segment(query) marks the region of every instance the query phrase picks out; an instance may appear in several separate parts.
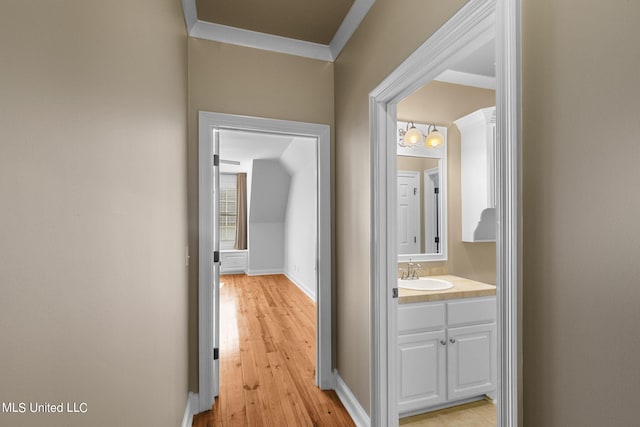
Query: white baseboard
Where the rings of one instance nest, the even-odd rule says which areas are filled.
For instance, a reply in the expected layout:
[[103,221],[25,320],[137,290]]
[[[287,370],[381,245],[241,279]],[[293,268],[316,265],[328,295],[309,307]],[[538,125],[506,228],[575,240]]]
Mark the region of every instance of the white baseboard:
[[284,272],[282,268],[278,268],[274,269],[267,269],[253,270],[249,270],[247,271],[247,275],[252,276],[267,275],[278,274],[284,274]]
[[317,302],[315,289],[312,290],[305,286],[303,282],[298,279],[294,275],[289,272],[284,271],[284,275],[302,291],[314,302]]
[[187,399],[186,406],[182,422],[180,427],[192,427],[194,414],[197,412],[198,402],[198,393],[189,392]]
[[357,427],[370,427],[370,418],[341,377],[337,371],[334,371],[334,375],[336,380],[336,385],[335,389],[336,393],[350,415]]

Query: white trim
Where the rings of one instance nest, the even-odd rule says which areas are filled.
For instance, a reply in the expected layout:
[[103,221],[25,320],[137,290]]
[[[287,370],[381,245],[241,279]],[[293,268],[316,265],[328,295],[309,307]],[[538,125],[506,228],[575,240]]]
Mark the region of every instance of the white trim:
[[252,276],[268,275],[279,274],[284,274],[284,270],[281,268],[276,268],[272,269],[252,269],[254,270],[249,269],[247,272],[247,275]]
[[357,427],[368,427],[371,425],[369,417],[349,388],[340,376],[337,371],[334,371],[335,379],[335,392],[354,422]]
[[434,80],[451,83],[487,89],[496,89],[496,78],[492,77],[469,73],[452,70],[445,70],[444,72],[437,76]]
[[189,392],[187,398],[185,410],[182,421],[180,427],[192,427],[193,421],[193,417],[197,411],[199,398],[197,393]]
[[182,7],[185,20],[186,27],[189,34],[197,22],[197,17],[196,0],[181,0]]
[[315,303],[316,301],[316,296],[315,291],[308,287],[304,285],[303,281],[299,280],[296,276],[289,272],[284,272],[284,274],[288,279],[290,281],[304,293]]
[[328,46],[320,44],[252,31],[198,20],[189,33],[191,37],[204,39],[259,49],[327,61],[334,61]]
[[521,317],[522,297],[522,226],[521,219],[522,205],[521,182],[522,165],[521,118],[521,0],[497,0],[496,15],[497,20],[496,55],[497,82],[503,82],[498,86],[496,96],[496,197],[497,285],[498,318],[497,325],[498,359],[497,417],[498,427],[517,427],[523,425],[522,412],[523,408],[522,373],[522,321]]
[[333,38],[329,46],[333,62],[339,55],[368,12],[375,2],[375,0],[355,0],[353,4]]
[[[217,129],[224,129],[285,134],[317,138],[317,168],[318,226],[316,270],[317,274],[317,308],[316,357],[316,384],[322,389],[331,389],[334,384],[332,369],[332,302],[331,225],[330,129],[328,125],[199,111],[199,167],[204,171],[211,170],[210,148],[213,131]],[[204,260],[210,259],[208,255],[200,255],[199,296],[199,371],[200,411],[209,410],[213,401],[210,391],[204,398],[202,394],[211,388],[212,377],[209,368],[212,355],[213,306],[211,287],[210,269]],[[207,198],[211,198],[211,191],[207,189],[209,181],[205,173],[204,179],[200,175],[199,190],[201,199],[200,206],[208,206]],[[200,213],[200,226],[199,233],[201,245],[209,240],[206,233],[211,221],[207,221],[206,214]],[[206,247],[200,254],[210,254]]]
[[470,0],[374,90],[370,95],[372,217],[371,228],[371,426],[393,426],[398,424],[396,351],[397,343],[397,301],[392,298],[391,291],[397,281],[395,205],[396,189],[391,183],[396,170],[395,147],[387,141],[395,141],[396,119],[396,103],[439,75],[452,64],[493,38],[497,39],[498,171],[497,219],[499,228],[497,250],[498,352],[499,363],[498,388],[498,427],[518,427],[522,393],[521,389],[520,296],[521,281],[520,224],[520,85],[520,0]]
[[232,44],[304,57],[333,62],[338,56],[350,38],[356,30],[376,0],[355,0],[329,45],[321,44],[238,28],[199,20],[197,17],[196,0],[182,0],[182,6],[188,33],[192,37]]

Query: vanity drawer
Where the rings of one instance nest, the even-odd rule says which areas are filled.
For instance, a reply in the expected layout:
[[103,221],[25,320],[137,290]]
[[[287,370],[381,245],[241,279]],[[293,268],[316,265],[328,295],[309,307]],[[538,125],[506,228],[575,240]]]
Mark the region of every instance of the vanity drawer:
[[447,322],[448,326],[464,325],[474,323],[492,323],[496,321],[497,312],[496,311],[496,301],[495,297],[455,301],[447,303]]
[[422,303],[400,304],[398,308],[398,330],[400,334],[411,332],[427,330],[442,329],[445,327],[445,303]]

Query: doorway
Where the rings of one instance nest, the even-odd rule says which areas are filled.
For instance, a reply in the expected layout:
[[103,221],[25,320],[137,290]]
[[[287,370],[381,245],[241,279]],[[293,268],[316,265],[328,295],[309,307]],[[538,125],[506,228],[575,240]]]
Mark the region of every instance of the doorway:
[[446,70],[448,65],[457,61],[491,38],[496,39],[497,105],[496,253],[498,370],[497,400],[498,404],[497,422],[499,427],[518,426],[520,398],[520,324],[519,317],[521,256],[519,247],[520,237],[520,155],[519,122],[520,108],[519,89],[519,2],[507,0],[471,0],[380,84],[370,95],[370,116],[372,163],[372,240],[371,303],[372,321],[371,350],[372,426],[398,425],[397,353],[397,299],[397,251],[396,190],[394,185],[396,146],[388,142],[397,140],[396,106],[398,102]]
[[317,182],[316,203],[316,213],[317,223],[315,273],[317,311],[316,326],[316,385],[322,389],[333,389],[331,327],[331,269],[330,174],[330,128],[325,125],[207,112],[199,112],[199,293],[199,412],[210,410],[218,391],[219,379],[217,357],[217,343],[219,339],[220,312],[219,303],[219,249],[216,245],[217,219],[213,216],[215,199],[214,192],[218,186],[219,166],[219,139],[221,131],[230,131],[276,134],[312,138],[316,141]]

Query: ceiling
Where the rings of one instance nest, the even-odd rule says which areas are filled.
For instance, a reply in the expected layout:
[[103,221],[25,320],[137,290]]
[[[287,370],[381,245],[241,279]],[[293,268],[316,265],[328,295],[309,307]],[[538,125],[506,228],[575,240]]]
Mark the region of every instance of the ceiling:
[[480,47],[462,58],[435,79],[435,80],[462,85],[495,90],[496,86],[495,59],[495,41],[491,40]]
[[353,4],[355,0],[272,0],[268,1],[260,0],[196,0],[197,18],[202,21],[213,23],[315,43],[329,45],[343,20]]
[[[251,167],[251,163],[253,159],[279,159],[290,143],[297,137],[287,135],[262,133],[231,130],[220,130],[220,144],[219,149],[221,164],[221,171],[229,173],[247,172]],[[240,162],[239,166],[226,163],[226,161]]]
[[416,91],[398,103],[397,108],[397,116],[399,121],[413,121],[417,123],[433,123],[438,125],[449,126],[456,120],[478,109],[495,105],[496,99],[494,90],[436,81],[432,81]]
[[190,36],[200,38],[329,61],[335,60],[376,0],[182,0],[182,4],[188,31]]

